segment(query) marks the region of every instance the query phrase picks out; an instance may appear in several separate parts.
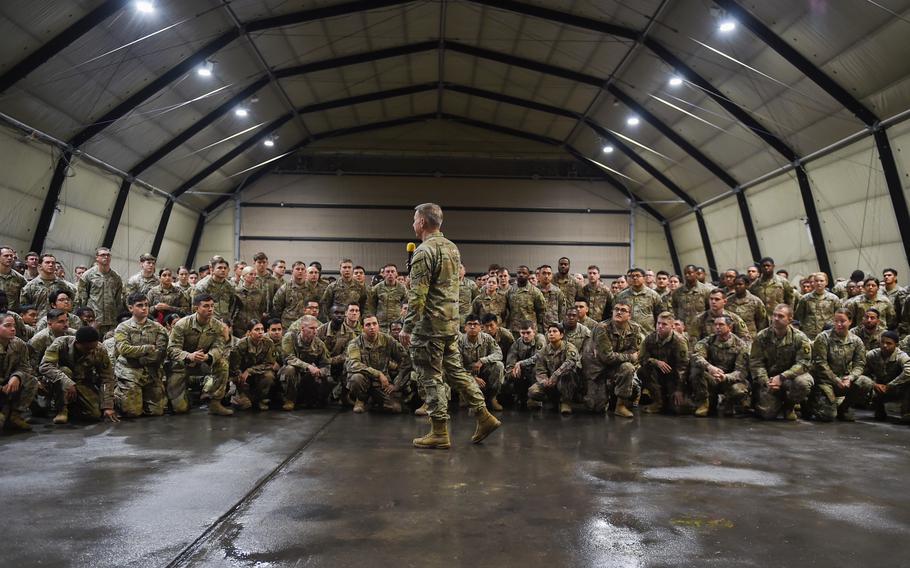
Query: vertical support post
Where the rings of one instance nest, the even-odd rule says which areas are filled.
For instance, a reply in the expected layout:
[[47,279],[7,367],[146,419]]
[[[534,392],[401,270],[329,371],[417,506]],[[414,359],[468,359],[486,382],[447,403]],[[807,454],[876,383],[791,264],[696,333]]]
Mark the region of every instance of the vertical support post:
[[673,239],[669,221],[664,221],[663,224],[665,235],[675,274],[682,277],[682,273],[681,266],[676,247]]
[[629,268],[636,266],[635,259],[635,220],[637,209],[636,210],[637,205],[634,200],[630,200],[629,233]]
[[817,211],[811,190],[811,186],[806,171],[800,163],[795,170],[812,240],[818,263],[819,269],[827,274],[830,280],[834,280]]
[[157,257],[159,254],[160,250],[169,220],[174,204],[174,200],[169,199],[166,203],[162,213],[150,253]]
[[241,202],[240,193],[238,192],[234,198],[235,205],[234,210],[234,260],[235,262],[240,260],[240,244],[241,222]]
[[885,128],[879,127],[874,130],[874,136],[879,156],[895,215],[905,254],[905,258],[910,262],[910,216],[903,190],[902,183],[887,134]]

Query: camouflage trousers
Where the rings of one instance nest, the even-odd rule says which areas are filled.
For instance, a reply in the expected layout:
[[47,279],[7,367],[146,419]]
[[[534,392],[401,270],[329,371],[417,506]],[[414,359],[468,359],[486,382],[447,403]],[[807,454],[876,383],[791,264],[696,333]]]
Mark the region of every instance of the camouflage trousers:
[[237,399],[243,400],[268,403],[270,391],[275,381],[275,373],[272,371],[267,371],[263,373],[250,373],[245,382],[234,381],[237,391]]
[[[689,414],[693,411],[691,397],[686,393],[687,387],[686,383],[680,384],[679,376],[675,369],[671,369],[671,373],[661,373],[656,367],[649,365],[638,368],[638,376],[641,381],[642,389],[647,389],[653,404],[658,404],[662,411],[674,414]],[[678,390],[685,393],[682,401],[677,400],[675,394]]]
[[175,364],[167,378],[166,385],[167,397],[175,413],[187,413],[191,407],[187,392],[191,386],[201,385],[202,394],[213,400],[219,401],[225,396],[228,384],[228,365],[226,359],[222,358],[211,365],[205,364],[191,366],[181,363]]
[[[808,413],[817,420],[825,422],[833,421],[837,416],[839,410],[845,411],[855,404],[866,400],[873,387],[873,380],[862,375],[852,380],[848,388],[839,383],[835,384],[826,381],[816,380],[808,396],[805,406]],[[838,406],[836,398],[844,396],[842,403]]]
[[166,403],[162,373],[160,367],[130,367],[123,365],[118,362],[115,366],[114,372],[117,380],[117,385],[114,392],[114,404],[120,415],[128,417],[136,417],[144,414],[150,416],[160,416],[164,414]]
[[498,361],[483,365],[477,375],[486,382],[486,386],[481,389],[482,393],[486,398],[491,399],[498,396],[502,388],[504,380],[504,368],[503,363]]
[[726,374],[721,382],[717,380],[705,370],[693,368],[691,374],[691,387],[693,401],[697,404],[708,402],[712,407],[716,406],[719,394],[723,396],[725,405],[732,405],[741,404],[747,400],[749,395],[749,383],[744,377],[736,378],[730,373]]
[[624,401],[630,401],[633,397],[636,378],[636,366],[629,362],[624,362],[617,365],[602,368],[597,372],[585,372],[586,382],[585,405],[590,412],[600,413],[605,411],[612,395]]
[[319,377],[312,375],[308,370],[286,365],[279,372],[279,379],[281,383],[285,401],[290,401],[296,404],[304,404],[319,407],[325,407],[328,403],[328,398],[334,386],[330,376],[323,375]]
[[458,348],[456,336],[438,337],[412,336],[410,352],[418,383],[424,390],[428,413],[431,419],[447,421],[450,417],[447,411],[450,389],[450,385],[455,388],[462,400],[466,401],[470,407],[477,411],[485,408],[484,396],[472,376],[463,368],[461,355]]
[[379,403],[383,411],[394,413],[400,413],[402,409],[399,392],[388,393],[382,389],[379,379],[360,373],[350,373],[347,378],[347,387],[350,393],[352,400],[368,402],[372,399],[373,403]]
[[499,392],[499,398],[500,402],[508,401],[514,397],[515,401],[521,406],[526,405],[528,394],[528,389],[536,382],[535,371],[535,367],[532,365],[528,366],[522,366],[520,376],[514,377],[511,373],[511,367],[507,372]]
[[791,407],[796,404],[800,404],[806,401],[814,383],[812,376],[808,372],[790,379],[783,379],[781,387],[778,391],[769,390],[768,379],[757,379],[752,381],[753,395],[756,402],[755,407],[756,416],[768,420],[774,420],[785,406]]
[[556,403],[562,403],[571,404],[580,385],[580,380],[579,376],[576,372],[572,371],[561,375],[553,386],[548,386],[541,382],[535,382],[528,390],[527,395],[529,399],[537,401],[544,402],[548,399]]
[[[38,381],[30,375],[20,379],[20,384],[19,388],[15,393],[8,395],[0,391],[0,412],[14,411],[22,413],[28,410],[38,391],[39,385]],[[9,379],[5,379],[0,383],[0,387],[4,386],[8,383]]]
[[59,367],[62,372],[75,383],[76,391],[76,396],[74,400],[66,402],[63,382],[46,383],[47,389],[58,411],[66,407],[71,417],[97,421],[102,418],[101,400],[101,392],[97,385],[97,381],[94,377],[74,376],[73,371],[67,367]]
[[888,393],[882,394],[876,393],[874,397],[873,402],[877,412],[884,414],[886,413],[884,405],[887,402],[900,401],[900,413],[902,418],[906,417],[910,417],[910,385],[905,385],[895,387],[889,387]]

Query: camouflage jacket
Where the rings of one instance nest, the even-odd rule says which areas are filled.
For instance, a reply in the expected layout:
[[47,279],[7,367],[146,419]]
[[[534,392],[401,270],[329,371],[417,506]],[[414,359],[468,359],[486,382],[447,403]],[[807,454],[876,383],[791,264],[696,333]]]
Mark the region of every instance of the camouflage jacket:
[[547,344],[546,340],[542,334],[536,334],[533,342],[529,344],[524,342],[522,338],[515,340],[510,349],[507,356],[506,363],[506,367],[514,367],[515,364],[519,364],[523,367],[530,367],[536,365],[537,355]]
[[750,353],[750,371],[753,381],[767,381],[774,376],[781,374],[784,379],[792,379],[802,374],[809,372],[811,364],[812,346],[807,336],[795,328],[789,327],[783,337],[778,337],[774,332],[773,328],[768,327],[759,332],[752,343]]
[[472,314],[480,320],[486,315],[490,313],[496,315],[499,319],[500,324],[505,325],[507,317],[507,297],[498,291],[491,295],[485,292],[479,295],[474,299],[472,307]]
[[573,371],[580,366],[580,356],[578,352],[572,344],[563,340],[557,348],[549,342],[537,353],[535,371],[537,381],[541,382],[551,378],[559,378]]
[[467,334],[460,334],[458,338],[458,348],[462,358],[462,362],[465,369],[469,369],[472,364],[479,361],[483,364],[499,362],[503,362],[503,354],[500,347],[493,337],[484,332],[480,332],[475,341],[471,341]]
[[507,327],[513,331],[519,331],[521,321],[526,319],[536,323],[538,331],[543,329],[546,323],[547,302],[539,289],[528,283],[524,287],[512,286],[507,293],[507,309],[509,320]]
[[640,325],[632,321],[628,321],[628,327],[624,330],[619,329],[611,319],[598,324],[593,331],[590,344],[594,356],[601,365],[612,366],[631,361],[633,353],[638,353],[645,335]]
[[344,279],[340,278],[334,282],[330,283],[323,293],[320,303],[323,315],[328,316],[331,312],[332,305],[340,305],[346,307],[352,303],[357,303],[360,307],[362,313],[365,309],[368,293],[365,287],[353,279],[346,282]]
[[321,297],[315,284],[305,281],[301,284],[293,280],[282,285],[276,292],[272,300],[272,315],[281,319],[285,329],[304,315],[304,308],[309,301],[320,301]]
[[766,309],[764,305],[760,299],[746,290],[745,294],[741,299],[734,294],[728,295],[725,309],[739,316],[745,323],[751,335],[754,337],[758,331],[767,327],[768,323],[768,317]]
[[[714,322],[715,316],[708,310],[698,315],[692,328],[686,328],[690,336],[697,341],[715,334]],[[751,342],[752,336],[743,320],[736,314],[725,309],[722,314],[731,318],[732,322],[732,330],[735,335],[748,342]]]
[[200,349],[209,355],[208,363],[212,364],[225,358],[227,348],[224,338],[224,325],[214,317],[204,324],[200,323],[197,318],[197,313],[180,319],[170,331],[168,346],[168,357],[179,365],[187,364],[194,366],[189,360],[192,353]]
[[244,337],[231,349],[230,360],[230,376],[235,379],[244,371],[249,371],[250,374],[262,374],[269,371],[273,371],[273,366],[276,362],[275,353],[275,345],[269,337],[262,337],[258,344],[253,342],[249,337]]
[[76,289],[70,283],[60,278],[55,278],[52,280],[44,280],[39,276],[26,284],[22,289],[20,293],[20,305],[25,304],[30,304],[34,305],[38,313],[39,318],[44,317],[49,308],[48,294],[53,290],[62,289],[68,289],[75,297]]
[[155,307],[158,303],[164,303],[174,309],[175,313],[183,315],[191,312],[191,300],[187,292],[174,285],[167,289],[159,284],[149,289],[147,293],[148,301],[150,309],[150,314],[157,314]]
[[910,356],[898,347],[886,361],[880,348],[869,350],[866,356],[866,374],[878,384],[886,384],[891,388],[904,387],[910,384]]
[[114,335],[117,357],[116,364],[132,368],[140,368],[149,367],[160,368],[163,364],[166,357],[169,340],[168,333],[164,327],[152,319],[147,319],[141,324],[132,318],[119,324],[114,331]]
[[460,326],[459,303],[459,271],[461,259],[458,247],[437,231],[427,236],[414,252],[410,271],[411,285],[408,295],[408,312],[404,319],[403,332],[420,336],[439,337],[449,337],[456,336]]
[[553,281],[553,285],[557,286],[563,294],[567,303],[574,304],[575,300],[581,296],[581,288],[573,277],[571,273],[564,276],[557,272],[554,276]]
[[459,315],[462,322],[470,314],[474,300],[479,294],[479,290],[475,282],[468,278],[462,278],[459,282]]
[[897,320],[892,303],[886,298],[877,298],[870,300],[863,294],[844,302],[844,307],[850,310],[852,314],[852,321],[857,324],[861,323],[865,315],[866,310],[870,308],[875,308],[879,311],[882,324],[887,328],[891,329],[897,327]]
[[687,329],[693,327],[699,314],[709,309],[708,298],[711,288],[700,282],[696,282],[695,286],[690,288],[685,283],[675,290],[672,295],[672,303],[676,318],[682,320],[685,324]]
[[34,368],[38,367],[47,349],[54,340],[67,335],[74,336],[77,330],[71,327],[65,330],[61,336],[52,336],[50,328],[46,327],[44,329],[35,333],[28,341],[28,345],[31,355],[31,361]]
[[662,361],[670,365],[677,376],[678,385],[687,384],[689,365],[689,350],[688,343],[684,336],[674,331],[662,340],[659,336],[658,332],[654,331],[647,335],[640,346],[639,355],[639,363],[643,369],[650,365],[656,369],[657,361]]
[[282,338],[281,350],[287,365],[303,370],[310,365],[318,367],[325,376],[329,376],[331,364],[329,353],[324,342],[315,336],[310,343],[303,342],[299,333],[287,334]]
[[609,316],[608,311],[612,309],[613,295],[609,288],[600,281],[595,286],[588,282],[581,290],[580,295],[588,303],[589,309],[589,314],[595,321],[601,321]]
[[750,346],[747,342],[731,333],[730,338],[724,341],[714,335],[706,337],[695,344],[694,353],[691,359],[692,367],[704,372],[711,365],[719,368],[726,373],[728,380],[745,380],[749,374],[748,362]]
[[881,324],[872,332],[867,331],[863,325],[859,325],[850,329],[850,333],[854,334],[862,340],[867,351],[880,347],[880,342],[881,334],[886,330]]
[[373,379],[378,379],[381,373],[391,380],[393,375],[405,376],[409,373],[411,365],[410,358],[406,349],[389,334],[381,332],[372,344],[364,335],[358,336],[347,344],[346,351],[345,371],[348,375],[356,373],[363,374]]
[[344,321],[338,330],[333,330],[331,322],[327,322],[318,328],[316,335],[325,345],[328,351],[332,365],[339,365],[344,364],[346,348],[349,342],[358,336],[362,332],[362,328],[358,329],[350,326]]
[[269,270],[265,275],[256,275],[255,285],[261,292],[264,299],[265,307],[261,313],[270,313],[272,310],[272,302],[277,290],[285,283],[280,280]]
[[825,326],[832,323],[835,310],[841,306],[841,300],[833,293],[825,291],[821,295],[813,292],[802,295],[797,302],[794,318],[800,322],[800,328],[810,339],[814,339],[817,335],[823,331]]
[[160,284],[159,278],[153,274],[153,275],[147,278],[143,276],[141,272],[139,272],[130,277],[125,284],[123,291],[123,301],[126,305],[126,300],[130,294],[137,292],[141,292],[147,295],[151,288]]
[[832,384],[837,382],[843,377],[849,375],[855,379],[864,373],[866,350],[860,338],[848,332],[846,336],[842,338],[837,336],[832,328],[819,334],[812,344],[812,363],[813,375],[816,380]]
[[760,277],[755,280],[750,287],[750,292],[759,298],[765,305],[767,314],[770,318],[775,306],[782,303],[787,304],[793,307],[795,300],[795,291],[792,285],[789,281],[775,274],[770,278],[766,280]]
[[242,284],[236,288],[237,308],[233,320],[235,331],[245,332],[250,329],[250,322],[254,319],[261,320],[264,314],[269,312],[269,303],[265,286],[256,286],[249,288]]
[[564,336],[564,340],[574,345],[581,355],[587,347],[587,343],[590,339],[592,334],[591,330],[586,326],[578,322],[574,330],[570,330],[566,329]]
[[538,288],[543,296],[545,303],[545,311],[544,320],[545,324],[560,322],[564,320],[566,311],[568,306],[565,296],[558,286],[551,283],[546,290],[541,287]]
[[[100,343],[91,351],[87,353],[81,353],[75,348],[75,336],[64,336],[54,340],[47,349],[41,362],[39,369],[40,374],[51,383],[60,383],[64,391],[74,384],[87,382],[100,389],[101,397],[101,405],[102,410],[113,409],[113,397],[116,384],[111,363],[107,352]],[[62,368],[69,368],[72,372],[72,379],[63,372]]]
[[5,385],[11,377],[16,376],[20,378],[20,386],[23,381],[34,375],[34,369],[31,360],[29,348],[24,341],[17,337],[13,337],[7,345],[0,344],[0,385]]
[[401,315],[401,307],[407,298],[407,291],[405,287],[397,282],[390,286],[384,281],[377,283],[373,288],[367,302],[366,315],[376,315],[381,329],[387,330],[392,322],[400,319]]
[[79,306],[85,306],[91,308],[94,312],[97,324],[101,326],[117,325],[117,316],[125,310],[123,282],[119,274],[112,269],[105,273],[101,272],[96,264],[85,272],[78,283],[78,288],[74,305]]
[[6,293],[7,297],[8,306],[10,310],[18,310],[20,303],[21,292],[27,283],[24,277],[17,271],[11,269],[7,274],[0,273],[0,289]]
[[235,288],[228,278],[218,283],[210,274],[198,282],[195,288],[195,294],[208,294],[212,296],[215,304],[214,309],[214,316],[223,322],[231,322],[236,311],[237,307],[237,298]]

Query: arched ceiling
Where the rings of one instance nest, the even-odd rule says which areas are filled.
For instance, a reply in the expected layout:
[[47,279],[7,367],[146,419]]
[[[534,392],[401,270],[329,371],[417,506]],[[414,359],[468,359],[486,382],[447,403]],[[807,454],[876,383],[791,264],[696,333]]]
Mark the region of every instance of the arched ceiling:
[[[20,0],[0,3],[0,112],[61,139],[200,208],[211,208],[220,197],[279,162],[256,166],[288,152],[386,154],[518,158],[540,155],[559,155],[601,165],[604,174],[636,196],[660,219],[675,217],[750,180],[910,108],[910,60],[904,53],[910,22],[910,0],[847,1],[609,0],[294,2],[282,0],[156,0],[153,14],[141,14],[130,0],[87,1]],[[724,13],[738,15],[738,28],[726,35],[717,30]],[[206,60],[214,62],[212,77],[202,78],[195,71]],[[643,119],[636,127],[625,122],[633,113]],[[681,86],[668,85],[674,74],[685,78]],[[233,113],[241,104],[250,110],[245,118]],[[618,149],[608,155],[601,151],[606,142]],[[273,148],[261,144],[269,136],[277,136]]]

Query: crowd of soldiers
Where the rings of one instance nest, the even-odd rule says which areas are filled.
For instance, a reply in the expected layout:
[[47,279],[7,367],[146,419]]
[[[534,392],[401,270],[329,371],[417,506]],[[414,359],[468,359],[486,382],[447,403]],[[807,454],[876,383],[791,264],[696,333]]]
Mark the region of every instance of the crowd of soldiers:
[[[563,257],[553,266],[507,268],[495,265],[473,280],[461,268],[458,311],[462,328],[457,342],[463,365],[476,382],[490,411],[552,407],[565,415],[581,409],[630,419],[635,412],[710,415],[752,414],[764,419],[854,420],[854,407],[872,407],[878,420],[886,420],[885,402],[900,402],[900,421],[910,424],[910,304],[893,268],[884,269],[882,281],[858,271],[829,288],[828,276],[820,272],[801,279],[798,290],[769,257],[743,271],[727,270],[714,285],[703,269],[689,264],[680,276],[636,268],[606,284],[597,266],[588,266],[586,276],[572,273],[570,259]],[[216,256],[199,270],[158,268],[155,256],[141,255],[138,272],[125,280],[111,267],[111,250],[98,247],[93,267],[76,267],[72,284],[54,255],[29,252],[22,261],[13,248],[3,246],[0,257],[0,429],[29,430],[29,416],[46,416],[61,425],[73,418],[92,420],[184,413],[203,403],[213,415],[230,416],[237,410],[290,410],[340,405],[360,414],[368,410],[426,415],[425,396],[414,377],[409,352],[399,341],[409,296],[409,279],[391,262],[368,282],[366,271],[346,258],[339,263],[339,278],[324,278],[320,262],[287,264],[257,252],[250,265]]]

